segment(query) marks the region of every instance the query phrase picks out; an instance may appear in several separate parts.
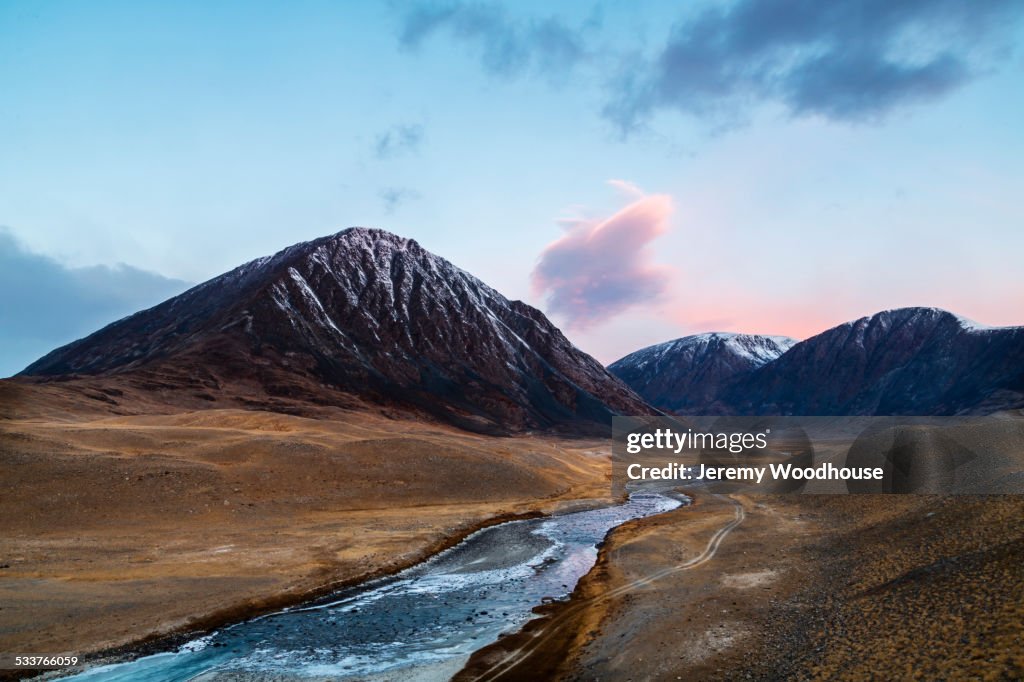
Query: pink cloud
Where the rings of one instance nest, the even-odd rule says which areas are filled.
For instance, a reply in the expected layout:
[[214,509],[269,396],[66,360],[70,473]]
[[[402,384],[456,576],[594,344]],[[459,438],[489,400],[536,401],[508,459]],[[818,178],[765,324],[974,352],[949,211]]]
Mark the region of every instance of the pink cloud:
[[650,243],[669,229],[669,218],[673,210],[672,198],[665,194],[645,195],[631,183],[612,181],[615,188],[636,190],[637,198],[610,217],[600,220],[564,220],[559,223],[567,232],[543,250],[532,274],[533,289],[540,295],[547,294],[548,312],[563,316],[569,328],[584,329],[605,321],[633,307],[654,302],[666,294],[673,270],[654,262],[649,249]]
[[637,199],[645,196],[645,194],[641,188],[631,181],[619,179],[611,179],[607,181],[608,185],[614,188],[627,197],[631,199]]

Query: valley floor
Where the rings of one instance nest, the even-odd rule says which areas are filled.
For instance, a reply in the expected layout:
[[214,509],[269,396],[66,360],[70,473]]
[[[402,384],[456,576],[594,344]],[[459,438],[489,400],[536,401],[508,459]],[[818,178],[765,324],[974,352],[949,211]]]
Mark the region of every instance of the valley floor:
[[[492,520],[609,501],[608,441],[477,436],[445,427],[341,409],[314,419],[262,411],[218,409],[132,416],[90,415],[52,409],[49,414],[11,412],[0,423],[0,652],[88,654],[218,626],[412,564]],[[461,679],[675,680],[682,679],[1020,679],[1024,676],[1024,496],[713,496],[694,491],[695,505],[624,525],[611,533],[593,570],[578,585],[572,601],[541,607],[549,615],[474,655]]]
[[339,411],[331,418],[311,419],[258,411],[210,410],[166,415],[97,417],[87,420],[37,417],[0,421],[0,652],[90,654],[169,635],[211,627],[304,600],[334,588],[406,567],[495,519],[566,508],[610,498],[608,442],[485,437],[421,423]]
[[1018,680],[1024,675],[1024,496],[702,496],[698,491],[696,505],[624,525],[612,532],[595,569],[582,581],[569,604],[556,605],[524,631],[477,653],[459,679],[683,680],[790,679],[959,679]]

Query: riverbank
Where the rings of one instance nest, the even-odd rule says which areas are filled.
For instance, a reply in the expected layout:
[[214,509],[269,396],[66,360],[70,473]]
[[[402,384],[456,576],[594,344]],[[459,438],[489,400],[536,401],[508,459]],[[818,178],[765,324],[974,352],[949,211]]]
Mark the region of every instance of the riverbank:
[[431,425],[339,412],[328,419],[307,419],[271,413],[219,410],[182,414],[75,421],[7,420],[0,436],[0,473],[6,486],[0,508],[0,651],[112,656],[166,646],[182,636],[292,605],[370,578],[394,573],[446,548],[481,527],[505,520],[609,501],[607,443],[594,441],[483,437]]
[[591,567],[596,556],[595,546],[613,527],[631,519],[673,509],[680,501],[657,495],[639,495],[624,504],[497,525],[474,534],[471,538],[390,579],[359,586],[324,600],[224,628],[172,653],[145,657],[84,674],[81,679],[131,682],[197,678],[210,671],[216,679],[265,680],[396,679],[425,682],[438,679],[439,666],[448,671],[445,681],[458,670],[473,651],[531,619],[531,609],[546,599],[562,598]]
[[[570,602],[545,607],[545,617],[474,655],[457,680],[595,679],[872,679],[882,676],[909,679],[1019,679],[1024,673],[1024,502],[1020,497],[838,496],[766,496],[726,499],[696,494],[696,505],[623,525],[611,533],[594,569],[581,581]],[[741,505],[745,516],[704,562],[715,536],[735,520],[735,504]]]

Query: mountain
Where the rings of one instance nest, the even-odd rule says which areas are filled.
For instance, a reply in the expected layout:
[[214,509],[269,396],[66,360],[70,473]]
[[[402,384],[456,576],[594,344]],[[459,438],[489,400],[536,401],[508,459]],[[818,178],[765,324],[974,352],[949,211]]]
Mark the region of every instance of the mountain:
[[916,307],[886,311],[843,324],[796,344],[778,359],[760,368],[730,387],[726,397],[734,413],[819,415],[945,415],[988,412],[1024,407],[1024,327],[986,328],[941,309]]
[[777,358],[797,342],[789,337],[714,332],[685,337],[641,349],[626,356],[608,366],[610,372],[621,379],[647,401],[661,409],[677,414],[718,414],[728,411],[729,407],[718,402],[721,392],[739,377],[743,376]]
[[353,228],[249,262],[152,308],[120,320],[83,339],[53,351],[24,370],[22,377],[112,377],[161,395],[216,400],[229,393],[245,390],[245,403],[273,407],[274,400],[348,406],[361,401],[427,414],[467,429],[504,432],[523,429],[602,430],[614,414],[650,414],[653,410],[591,357],[576,349],[541,312],[519,301],[510,301],[476,278],[411,241],[379,229]]
[[934,415],[979,414],[1024,407],[1024,327],[987,328],[940,309],[915,307],[885,311],[843,324],[794,345],[773,358],[751,351],[753,368],[730,373],[728,360],[736,352],[712,351],[688,350],[701,337],[690,337],[633,353],[609,368],[655,406],[687,414],[822,415]]

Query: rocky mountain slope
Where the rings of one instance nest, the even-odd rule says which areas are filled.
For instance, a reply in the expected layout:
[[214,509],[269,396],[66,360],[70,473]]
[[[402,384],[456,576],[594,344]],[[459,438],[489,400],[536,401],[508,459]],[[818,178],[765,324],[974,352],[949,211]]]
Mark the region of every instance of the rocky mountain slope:
[[727,395],[735,413],[782,414],[933,415],[990,412],[1024,406],[1024,327],[993,328],[980,326],[946,311],[934,308],[906,308],[886,311],[843,324],[797,344],[777,360],[761,368],[731,387]]
[[90,336],[53,351],[24,370],[22,377],[99,376],[125,378],[161,394],[188,394],[217,401],[228,387],[246,386],[249,392],[320,404],[346,404],[349,398],[426,414],[474,430],[501,431],[531,429],[588,430],[606,428],[613,414],[648,414],[653,410],[591,357],[576,349],[541,312],[519,301],[511,301],[466,272],[408,240],[382,230],[351,228],[335,235],[300,244],[246,264],[152,308],[120,320]]
[[[723,371],[722,351],[704,356],[684,350],[669,354],[668,349],[686,339],[639,351],[611,365],[613,371],[653,404],[667,410],[690,414],[871,415],[930,415],[977,414],[1024,407],[1024,327],[987,328],[940,309],[914,307],[886,311],[843,324],[791,346],[788,350],[748,371]],[[650,369],[638,369],[637,355],[655,365]],[[666,348],[660,356],[655,349]]]
[[676,414],[717,414],[728,410],[728,406],[720,403],[720,393],[734,381],[778,357],[797,342],[787,337],[714,332],[684,337],[638,350],[609,365],[608,370],[621,379],[652,405]]

